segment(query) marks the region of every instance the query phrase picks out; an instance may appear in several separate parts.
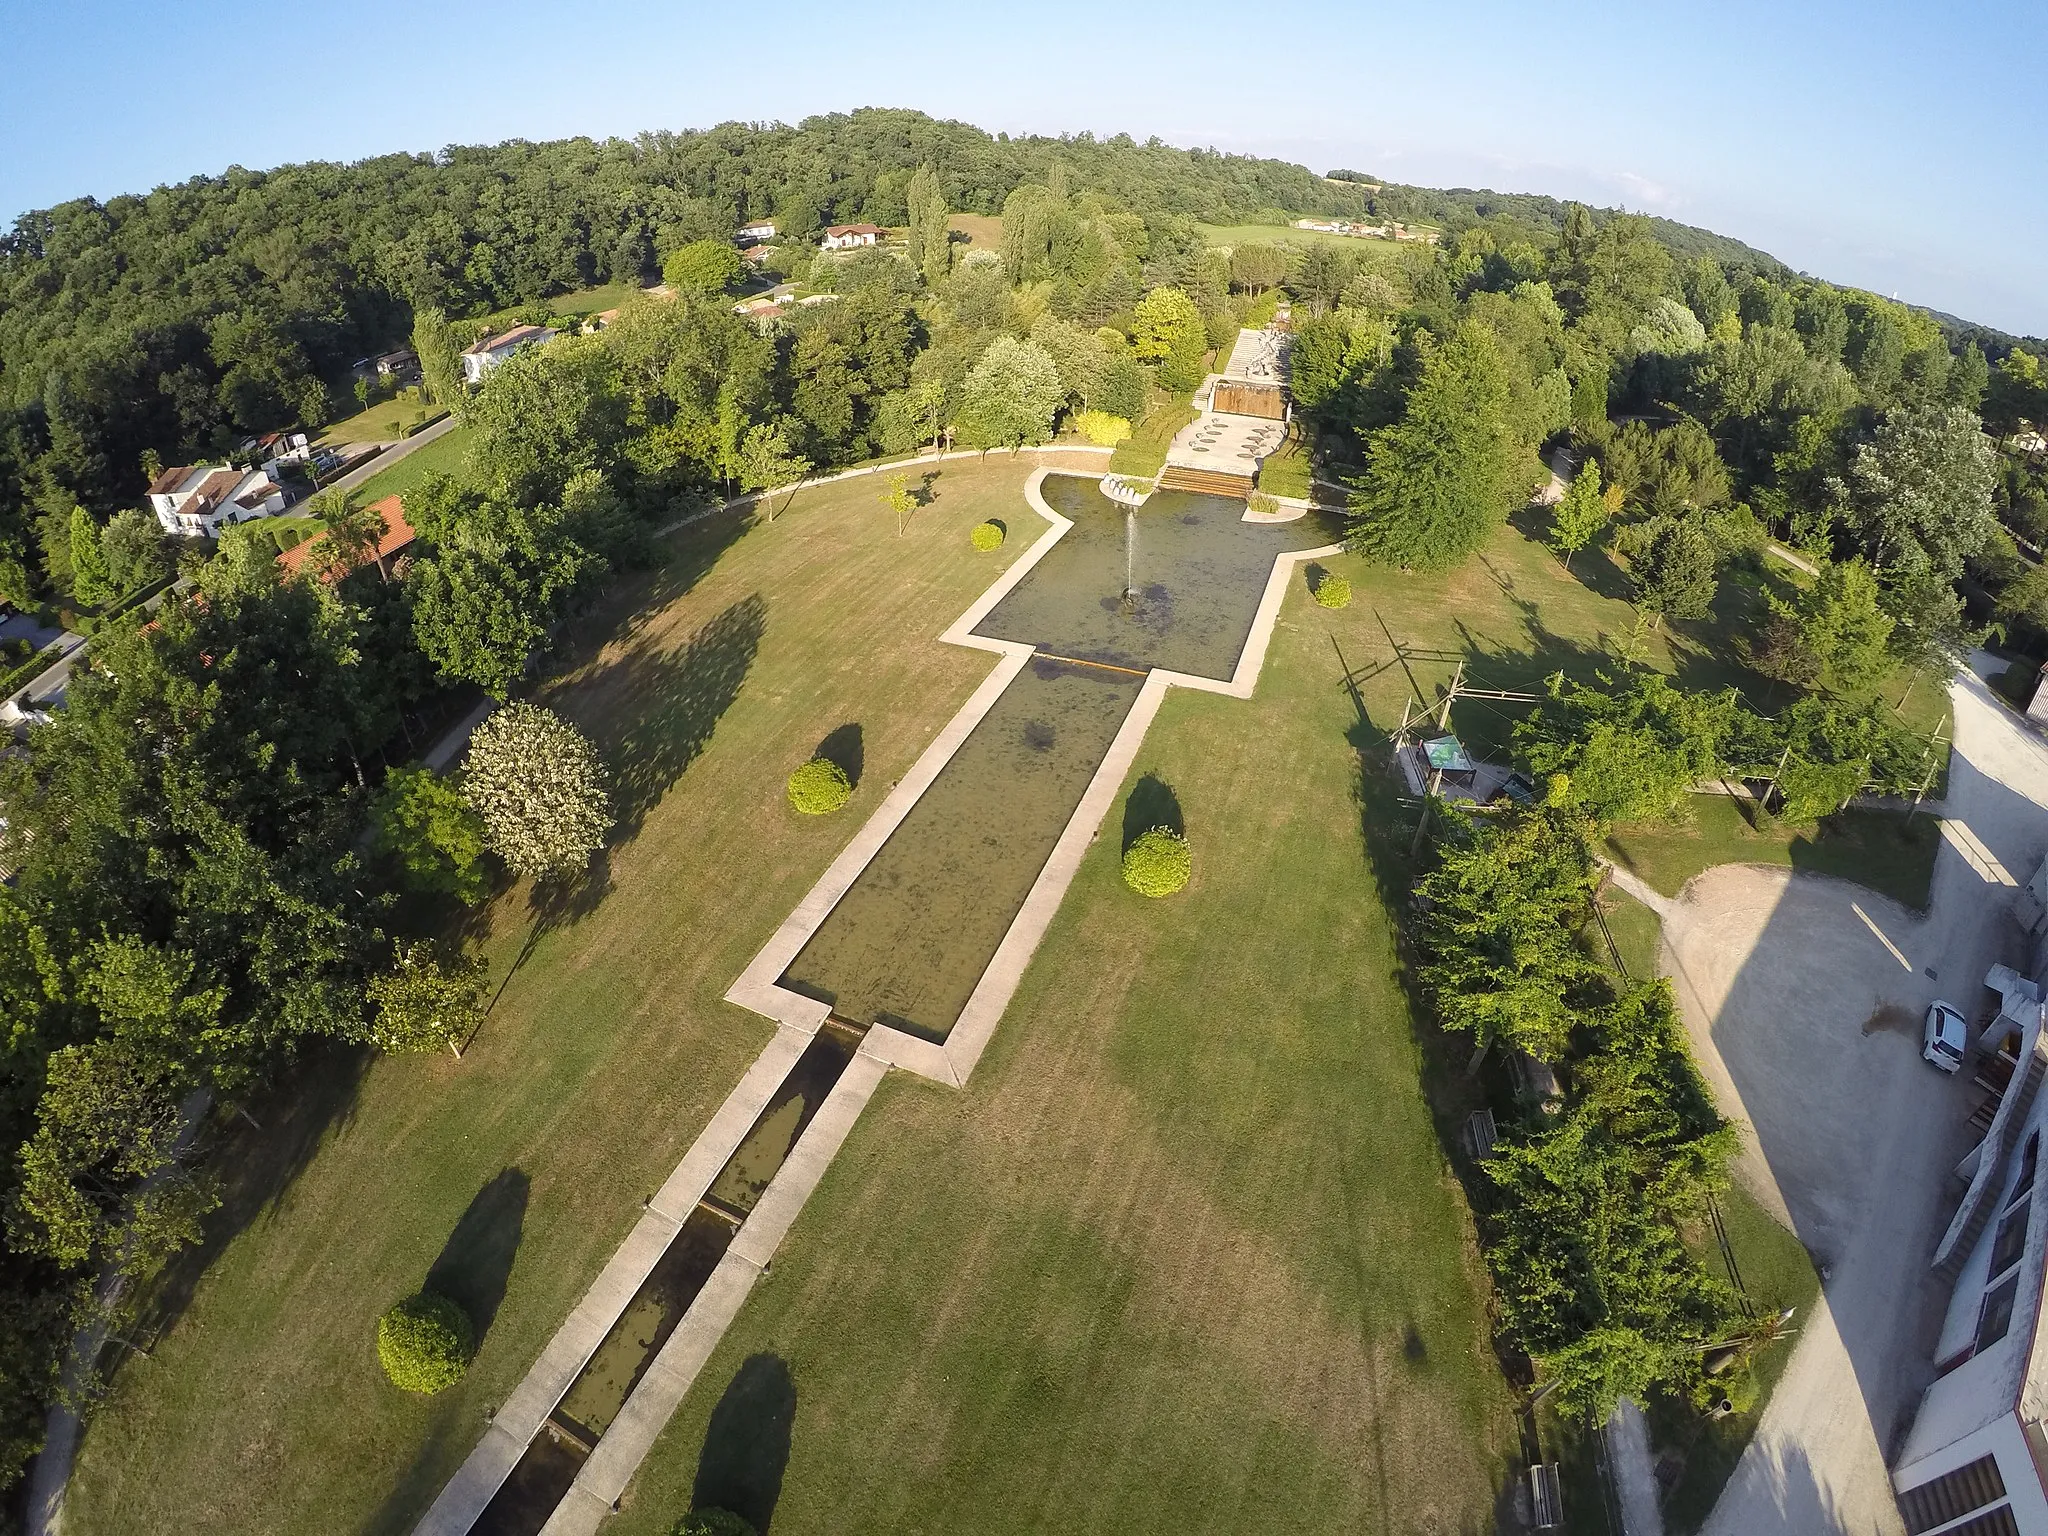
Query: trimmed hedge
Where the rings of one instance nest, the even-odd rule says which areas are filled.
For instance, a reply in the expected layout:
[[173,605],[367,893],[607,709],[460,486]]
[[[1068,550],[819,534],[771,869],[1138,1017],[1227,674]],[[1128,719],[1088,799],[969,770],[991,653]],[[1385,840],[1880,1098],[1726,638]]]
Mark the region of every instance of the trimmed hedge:
[[377,1356],[388,1378],[402,1390],[428,1395],[439,1392],[462,1378],[474,1348],[474,1327],[467,1313],[449,1297],[424,1291],[398,1303],[378,1321]]
[[1164,826],[1153,828],[1141,834],[1123,854],[1122,870],[1126,885],[1147,897],[1163,897],[1176,893],[1186,885],[1191,875],[1192,863],[1191,850],[1184,836]]
[[825,757],[815,757],[797,768],[789,777],[787,787],[789,801],[796,810],[806,815],[823,815],[841,808],[851,796],[852,786],[848,775],[840,765]]
[[1340,575],[1326,573],[1316,585],[1314,593],[1315,600],[1324,608],[1339,609],[1346,607],[1352,599],[1352,588],[1348,579]]
[[1000,548],[1006,539],[1006,530],[1000,523],[993,521],[985,521],[972,528],[970,535],[970,541],[976,550],[986,552]]

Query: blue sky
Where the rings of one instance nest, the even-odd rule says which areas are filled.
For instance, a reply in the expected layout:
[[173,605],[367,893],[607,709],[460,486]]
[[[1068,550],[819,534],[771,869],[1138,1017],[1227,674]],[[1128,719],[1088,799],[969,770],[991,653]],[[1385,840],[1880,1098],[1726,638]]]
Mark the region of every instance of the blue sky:
[[907,106],[1009,132],[1118,132],[1368,171],[1411,183],[1539,192],[1662,214],[1749,240],[1796,267],[2023,333],[2048,334],[2048,197],[2037,181],[2048,132],[2048,3],[1772,3],[1582,5],[1303,3],[1035,7],[921,4],[716,6],[620,0],[314,4],[0,0],[10,59],[0,100],[0,219],[76,195],[110,196],[225,168],[480,142],[782,119],[865,105]]

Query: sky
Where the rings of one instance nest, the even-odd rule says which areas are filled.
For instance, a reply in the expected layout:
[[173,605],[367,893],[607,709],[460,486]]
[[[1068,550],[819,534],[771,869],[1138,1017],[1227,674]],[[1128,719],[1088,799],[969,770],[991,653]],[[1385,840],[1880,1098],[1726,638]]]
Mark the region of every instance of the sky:
[[0,220],[77,196],[106,197],[222,170],[522,138],[620,135],[883,106],[908,107],[1010,133],[1119,133],[1361,171],[1414,184],[1542,193],[1666,216],[1740,238],[1797,268],[2019,334],[2048,335],[2048,195],[2038,179],[2048,132],[2048,4],[2041,0],[1659,3],[1559,6],[1282,1],[1072,8],[878,3],[737,7],[622,0],[353,0],[352,4],[0,0],[10,59],[0,91]]

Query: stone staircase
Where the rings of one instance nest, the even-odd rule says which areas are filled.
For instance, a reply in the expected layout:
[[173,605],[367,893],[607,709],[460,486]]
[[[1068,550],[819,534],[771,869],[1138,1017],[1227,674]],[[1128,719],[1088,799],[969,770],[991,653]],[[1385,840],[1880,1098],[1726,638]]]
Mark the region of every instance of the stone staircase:
[[1248,500],[1254,489],[1254,477],[1250,474],[1239,474],[1218,470],[1193,468],[1177,465],[1167,465],[1159,481],[1160,489],[1185,491]]

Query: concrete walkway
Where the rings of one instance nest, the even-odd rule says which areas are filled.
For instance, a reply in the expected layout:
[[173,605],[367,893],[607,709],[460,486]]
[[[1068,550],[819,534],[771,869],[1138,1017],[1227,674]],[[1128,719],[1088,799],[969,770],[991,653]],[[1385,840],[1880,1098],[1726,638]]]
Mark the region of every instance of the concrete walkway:
[[358,488],[370,478],[395,464],[416,451],[455,430],[460,422],[451,414],[411,437],[383,445],[381,450],[358,467],[349,471],[328,484],[321,490],[348,491]]
[[1631,1399],[1623,1398],[1602,1430],[1607,1453],[1607,1462],[1621,1511],[1622,1536],[1663,1536],[1663,1527],[1648,1428],[1642,1409]]
[[1918,1019],[1937,996],[1974,1013],[1988,966],[2024,960],[2011,887],[1987,872],[1994,863],[2025,881],[2048,851],[2048,750],[1971,674],[1950,685],[1956,733],[1946,810],[1993,859],[1972,859],[1949,840],[1937,850],[1929,911],[1916,914],[1853,884],[1775,868],[1724,865],[1695,878],[1667,910],[1660,968],[1672,977],[1697,1057],[1725,1113],[1748,1128],[1735,1176],[1798,1235],[1824,1273],[1824,1295],[1802,1324],[1788,1368],[1705,1530],[1707,1536],[1894,1536],[1903,1531],[1886,1467],[1932,1374],[1931,1353],[1947,1294],[1930,1273],[1933,1250],[1961,1191],[1949,1172],[1968,1149],[1969,1085],[1935,1071],[1918,1058]]

